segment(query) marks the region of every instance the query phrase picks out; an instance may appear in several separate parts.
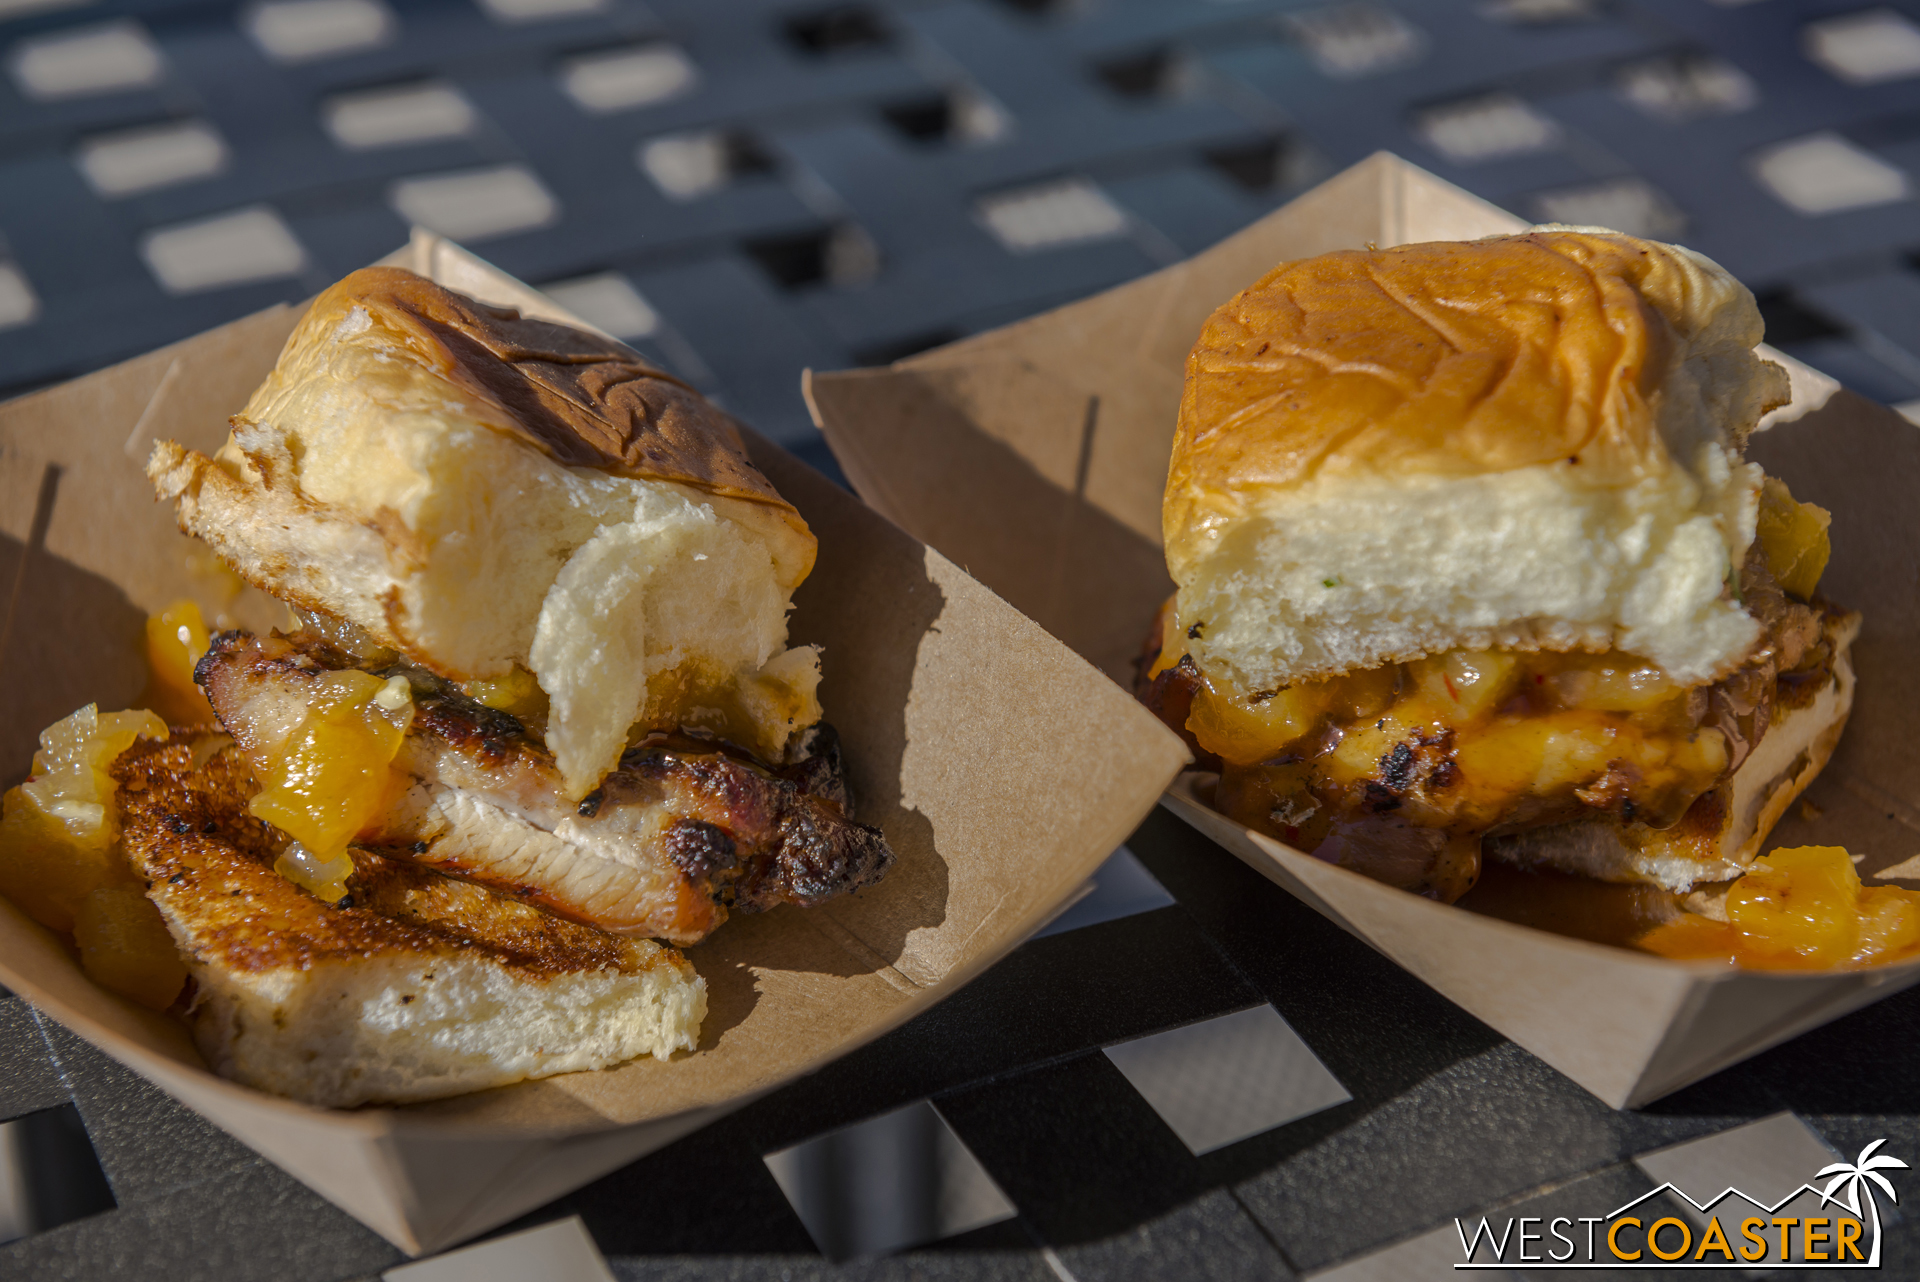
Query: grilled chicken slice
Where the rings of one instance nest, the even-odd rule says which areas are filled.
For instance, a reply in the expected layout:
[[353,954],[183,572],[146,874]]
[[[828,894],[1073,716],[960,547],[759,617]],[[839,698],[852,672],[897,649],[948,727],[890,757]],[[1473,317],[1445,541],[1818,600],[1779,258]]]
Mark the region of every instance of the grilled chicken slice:
[[417,1101],[695,1048],[706,1007],[705,983],[675,950],[651,941],[617,937],[409,862],[363,853],[356,855],[347,898],[330,907],[272,871],[286,839],[245,810],[257,787],[238,748],[177,738],[167,743],[142,742],[115,763],[123,847],[180,949],[195,982],[188,1017],[200,1050],[218,1073],[246,1084],[325,1107]]
[[[627,752],[599,789],[578,805],[569,801],[549,753],[510,715],[479,704],[424,673],[409,669],[416,711],[393,768],[403,785],[385,812],[359,834],[354,844],[471,880],[617,934],[653,936],[686,945],[704,938],[733,911],[759,911],[781,903],[812,904],[879,880],[894,856],[878,830],[853,821],[830,731],[818,736],[815,754],[793,766],[771,769],[712,739],[660,735]],[[355,666],[352,657],[309,632],[264,639],[235,632],[218,637],[196,673],[223,724],[259,768],[285,728],[299,724],[308,689],[322,672]]]

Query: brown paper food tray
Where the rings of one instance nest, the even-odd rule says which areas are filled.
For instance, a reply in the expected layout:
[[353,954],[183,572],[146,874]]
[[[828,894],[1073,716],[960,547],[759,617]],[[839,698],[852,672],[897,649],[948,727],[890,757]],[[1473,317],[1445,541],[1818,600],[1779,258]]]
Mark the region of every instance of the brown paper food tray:
[[[0,982],[273,1161],[410,1253],[439,1249],[512,1218],[676,1138],[905,1021],[963,985],[1049,919],[1140,820],[1188,758],[1183,746],[1108,680],[965,574],[778,448],[754,437],[753,457],[820,536],[818,565],[795,599],[793,639],[824,646],[823,703],[842,738],[861,818],[883,828],[900,861],[882,884],[822,907],[737,917],[688,954],[710,986],[711,1007],[697,1052],[398,1109],[317,1110],[238,1086],[209,1074],[180,1024],[111,996],[85,979],[68,947],[0,899]],[[86,703],[127,707],[143,688],[142,621],[174,597],[205,594],[168,509],[154,502],[141,466],[155,436],[210,451],[223,442],[227,421],[270,368],[300,309],[281,306],[71,383],[0,405],[0,558],[12,597],[0,627],[0,782],[25,777],[39,728]],[[393,259],[485,299],[568,320],[553,303],[437,237],[419,235]],[[264,597],[251,605],[254,626],[272,622]]]
[[[948,555],[1125,686],[1155,609],[1171,591],[1161,552],[1160,503],[1187,352],[1211,310],[1281,261],[1341,248],[1475,237],[1518,229],[1523,222],[1384,152],[1350,169],[1197,257],[1073,305],[879,369],[809,376],[808,401],[851,481],[873,507]],[[1920,979],[1920,961],[1861,972],[1802,974],[1751,972],[1664,961],[1440,906],[1321,862],[1225,819],[1195,798],[1187,775],[1163,799],[1175,814],[1616,1108],[1643,1104]],[[1796,397],[1748,451],[1799,496],[1832,509],[1834,557],[1822,590],[1867,615],[1855,652],[1860,693],[1840,751],[1809,795],[1825,816],[1782,823],[1773,844],[1839,844],[1865,856],[1865,876],[1909,859],[1920,831],[1920,755],[1910,726],[1920,722],[1920,602],[1920,516],[1910,498],[1920,487],[1920,432],[1890,411],[1835,389],[1833,382],[1791,361]]]

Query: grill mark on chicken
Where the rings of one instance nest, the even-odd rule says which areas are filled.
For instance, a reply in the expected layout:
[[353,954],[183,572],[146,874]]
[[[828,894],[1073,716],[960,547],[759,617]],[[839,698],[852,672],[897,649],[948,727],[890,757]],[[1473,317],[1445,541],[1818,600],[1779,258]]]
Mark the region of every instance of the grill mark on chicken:
[[706,877],[717,871],[731,870],[739,863],[736,845],[723,829],[700,820],[680,819],[667,827],[663,842],[668,858],[690,878]]
[[[606,930],[691,944],[708,935],[733,911],[760,911],[782,903],[809,905],[872,883],[885,874],[895,858],[878,829],[854,822],[835,738],[823,727],[812,754],[789,767],[769,768],[719,740],[682,733],[654,735],[626,753],[592,798],[577,803],[567,799],[549,753],[512,715],[479,704],[442,682],[411,669],[382,669],[376,675],[404,674],[415,686],[415,714],[393,766],[404,787],[354,844],[476,882]],[[320,672],[357,666],[351,656],[305,632],[265,639],[230,632],[217,638],[196,674],[227,729],[251,752],[266,747],[251,727],[287,721],[288,711]]]
[[1403,742],[1397,745],[1379,761],[1380,776],[1386,787],[1396,794],[1405,790],[1412,782],[1416,758],[1412,745]]

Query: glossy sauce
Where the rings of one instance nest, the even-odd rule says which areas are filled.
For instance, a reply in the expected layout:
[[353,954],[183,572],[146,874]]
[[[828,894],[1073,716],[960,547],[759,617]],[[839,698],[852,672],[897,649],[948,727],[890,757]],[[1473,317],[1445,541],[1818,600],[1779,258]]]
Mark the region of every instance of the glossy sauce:
[[382,678],[354,669],[321,673],[315,678],[299,719],[292,725],[264,728],[262,789],[248,804],[249,813],[288,834],[296,844],[276,864],[276,871],[330,903],[340,900],[353,867],[347,845],[386,807],[393,785],[391,766],[414,714],[411,691],[404,677]]

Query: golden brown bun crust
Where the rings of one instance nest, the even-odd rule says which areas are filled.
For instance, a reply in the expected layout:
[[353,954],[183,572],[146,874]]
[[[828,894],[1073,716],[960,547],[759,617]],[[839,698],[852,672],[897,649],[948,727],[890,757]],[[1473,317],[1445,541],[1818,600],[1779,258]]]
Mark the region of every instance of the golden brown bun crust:
[[1213,313],[1190,355],[1168,485],[1168,543],[1180,538],[1195,500],[1244,486],[1291,488],[1325,472],[1363,470],[1381,475],[1471,475],[1577,458],[1591,482],[1613,482],[1666,464],[1665,447],[1648,404],[1668,370],[1676,318],[1684,329],[1716,310],[1701,294],[1699,260],[1670,247],[1625,236],[1553,230],[1469,242],[1440,242],[1369,251],[1341,251],[1281,265]]
[[318,296],[288,346],[322,341],[358,307],[380,331],[414,360],[470,394],[498,406],[515,435],[563,465],[595,468],[632,477],[683,483],[709,492],[794,510],[748,460],[738,431],[730,418],[675,378],[648,366],[624,346],[580,330],[479,303],[398,267],[370,267],[352,273]]

